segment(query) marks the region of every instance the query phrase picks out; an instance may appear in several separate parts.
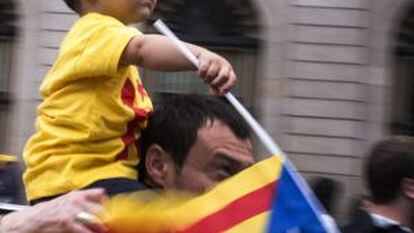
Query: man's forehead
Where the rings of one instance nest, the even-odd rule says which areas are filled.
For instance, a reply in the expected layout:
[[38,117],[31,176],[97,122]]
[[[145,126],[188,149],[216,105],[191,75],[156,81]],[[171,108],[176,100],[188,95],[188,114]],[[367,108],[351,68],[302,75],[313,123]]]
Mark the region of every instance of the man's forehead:
[[252,147],[251,142],[249,138],[243,139],[239,138],[231,129],[228,125],[219,120],[214,119],[216,120],[212,121],[209,121],[200,128],[197,133],[197,140],[203,141],[204,142],[205,141],[209,143],[218,143],[223,142],[222,140],[231,144],[231,143],[238,142],[243,142],[244,146],[245,144],[248,149],[248,147]]
[[241,154],[233,154],[221,153],[217,153],[215,154],[214,154],[212,159],[218,162],[225,162],[237,165],[237,166],[245,168],[252,166],[254,164],[254,160],[252,155],[251,153],[243,155]]
[[209,119],[197,130],[198,134],[209,134],[217,136],[221,134],[214,134],[217,132],[224,132],[224,131],[231,134],[235,137],[238,138],[229,125],[218,119],[214,118],[215,119]]
[[193,146],[197,148],[195,149],[201,150],[200,153],[207,153],[211,155],[219,153],[222,154],[226,154],[233,157],[252,157],[253,149],[250,139],[241,139],[237,137],[230,127],[220,121],[216,120],[217,121],[210,122],[198,130],[197,137],[195,142]]

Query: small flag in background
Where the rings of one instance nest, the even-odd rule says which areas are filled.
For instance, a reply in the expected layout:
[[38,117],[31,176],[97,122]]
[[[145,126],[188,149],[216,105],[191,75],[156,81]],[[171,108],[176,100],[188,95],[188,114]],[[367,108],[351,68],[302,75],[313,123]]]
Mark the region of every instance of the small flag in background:
[[130,196],[121,196],[114,199],[108,204],[109,214],[103,217],[107,223],[112,233],[159,233],[163,232],[198,233],[215,233],[219,232],[246,233],[260,233],[264,232],[275,233],[294,233],[298,232],[309,233],[337,232],[334,230],[330,231],[322,222],[321,211],[310,206],[306,197],[294,181],[293,173],[289,171],[289,167],[284,165],[281,157],[273,156],[243,171],[231,178],[223,182],[210,191],[203,195],[194,197],[172,195],[156,198],[149,198],[143,194],[138,194]]

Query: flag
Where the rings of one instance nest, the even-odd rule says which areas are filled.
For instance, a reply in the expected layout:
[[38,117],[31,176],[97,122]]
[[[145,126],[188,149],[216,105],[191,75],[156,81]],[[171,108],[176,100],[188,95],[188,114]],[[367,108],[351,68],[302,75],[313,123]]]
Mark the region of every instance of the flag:
[[319,203],[299,175],[293,171],[286,161],[282,169],[279,181],[275,188],[275,194],[272,205],[272,212],[268,224],[268,233],[300,233],[325,233],[323,232],[334,233],[339,232],[333,219],[322,210]]
[[282,156],[273,156],[262,161],[221,183],[210,191],[200,196],[176,195],[170,195],[170,197],[156,198],[150,201],[147,195],[118,197],[111,201],[108,206],[109,215],[103,216],[112,233],[138,233],[142,232],[151,233],[171,232],[190,233],[215,233],[219,232],[244,233],[286,233],[293,232],[316,233],[330,232],[323,225],[322,212],[309,205],[309,200],[298,186],[293,173],[289,171],[289,166],[285,166]]

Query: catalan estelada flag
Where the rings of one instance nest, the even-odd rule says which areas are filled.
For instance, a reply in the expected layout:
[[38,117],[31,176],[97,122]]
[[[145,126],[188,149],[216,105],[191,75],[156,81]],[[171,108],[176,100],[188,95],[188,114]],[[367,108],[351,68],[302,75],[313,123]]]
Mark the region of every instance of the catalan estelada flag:
[[273,156],[245,170],[223,182],[210,191],[203,195],[195,197],[173,195],[153,198],[146,195],[121,196],[114,199],[108,205],[109,214],[104,217],[112,233],[154,233],[169,232],[192,233],[214,233],[221,232],[244,233],[259,233],[263,232],[278,233],[294,233],[299,232],[308,233],[337,232],[327,229],[322,213],[310,206],[307,199],[303,194],[292,176],[295,174],[288,171],[289,167],[285,165],[281,157]]
[[[289,167],[277,157],[272,157],[258,164],[250,170],[249,169],[239,176],[227,182],[228,187],[222,191],[229,190],[240,195],[235,195],[233,200],[230,195],[227,203],[220,202],[221,208],[198,221],[184,231],[193,233],[202,232],[270,232],[274,233],[295,232],[307,232],[311,233],[334,232],[333,229],[327,229],[324,221],[329,220],[328,216],[323,214],[322,210],[316,209],[318,205],[312,206],[308,203],[312,198],[312,194],[308,191],[307,196],[303,194],[303,187],[298,185],[299,180],[296,180],[295,173],[290,172]],[[239,189],[244,186],[246,189]]]

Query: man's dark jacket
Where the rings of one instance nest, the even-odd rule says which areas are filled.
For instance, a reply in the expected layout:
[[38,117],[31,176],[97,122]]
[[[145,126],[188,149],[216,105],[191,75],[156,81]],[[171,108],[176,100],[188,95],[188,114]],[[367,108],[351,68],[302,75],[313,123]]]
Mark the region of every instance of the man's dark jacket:
[[369,213],[364,210],[358,210],[349,224],[342,228],[342,233],[407,233],[398,227],[393,227],[383,228],[375,226]]

